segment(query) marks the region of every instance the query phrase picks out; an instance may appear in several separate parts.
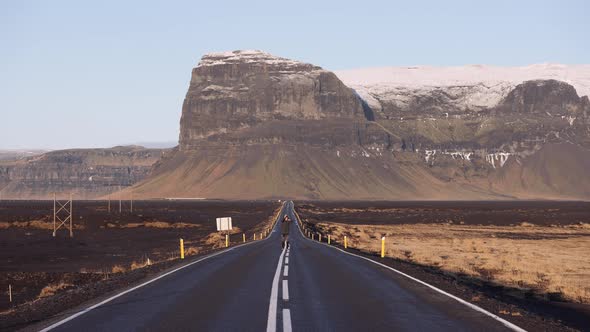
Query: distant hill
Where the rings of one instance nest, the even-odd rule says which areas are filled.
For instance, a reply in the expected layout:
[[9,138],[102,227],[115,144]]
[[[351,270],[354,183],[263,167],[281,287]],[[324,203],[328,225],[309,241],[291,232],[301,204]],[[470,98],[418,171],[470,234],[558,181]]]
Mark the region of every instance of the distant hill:
[[47,150],[37,150],[33,149],[29,150],[25,149],[11,149],[1,150],[0,148],[0,161],[17,160],[37,155],[47,152]]
[[134,145],[141,146],[146,148],[155,149],[167,149],[172,148],[178,145],[178,141],[162,141],[160,142],[154,141],[152,142],[138,142],[131,144],[124,144],[127,145]]
[[132,185],[145,178],[149,173],[152,166],[167,151],[160,149],[149,149],[139,146],[119,146],[105,149],[79,149],[59,150],[18,158],[0,161],[0,194],[3,199],[45,199],[52,198],[55,191],[60,197],[67,197],[72,192],[77,199],[87,199],[96,198],[119,190]]

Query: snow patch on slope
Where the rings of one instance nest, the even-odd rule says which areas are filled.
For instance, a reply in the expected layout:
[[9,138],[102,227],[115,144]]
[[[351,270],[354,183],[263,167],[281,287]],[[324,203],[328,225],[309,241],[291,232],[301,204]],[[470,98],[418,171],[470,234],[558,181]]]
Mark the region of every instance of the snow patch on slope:
[[590,95],[590,65],[536,64],[522,67],[504,67],[481,65],[474,65],[451,67],[437,67],[427,66],[370,68],[336,71],[335,74],[346,84],[356,90],[359,95],[372,107],[381,107],[378,99],[393,102],[401,106],[407,104],[412,96],[428,95],[439,90],[449,95],[467,108],[485,108],[495,106],[517,85],[525,81],[540,79],[553,79],[565,82],[574,86],[579,96]]

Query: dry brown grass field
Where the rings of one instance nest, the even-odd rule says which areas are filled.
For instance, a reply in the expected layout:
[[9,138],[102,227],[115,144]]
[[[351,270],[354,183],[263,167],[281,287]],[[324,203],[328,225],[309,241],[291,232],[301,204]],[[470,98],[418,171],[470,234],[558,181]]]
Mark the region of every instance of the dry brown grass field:
[[590,304],[590,203],[584,202],[528,201],[486,202],[367,202],[303,202],[297,207],[304,221],[326,236],[330,233],[332,240],[342,244],[344,235],[348,236],[349,247],[373,253],[380,253],[382,236],[386,238],[386,256],[422,265],[435,267],[443,272],[508,287],[508,291],[515,291],[514,295],[533,294],[547,299]]
[[528,288],[544,293],[551,293],[573,302],[590,303],[590,225],[559,227],[550,227],[525,225],[521,226],[471,226],[439,224],[391,225],[372,226],[329,223],[320,223],[315,226],[324,234],[330,234],[334,240],[342,240],[345,235],[349,236],[348,246],[371,252],[379,252],[381,247],[381,237],[386,236],[386,256],[393,257],[435,267],[454,273],[459,273],[518,288]]

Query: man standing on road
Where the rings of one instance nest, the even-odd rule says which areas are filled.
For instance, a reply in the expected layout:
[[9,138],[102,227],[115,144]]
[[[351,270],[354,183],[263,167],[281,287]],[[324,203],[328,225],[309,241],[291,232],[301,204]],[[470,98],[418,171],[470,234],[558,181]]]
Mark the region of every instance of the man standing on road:
[[283,219],[281,223],[282,243],[281,245],[283,249],[284,248],[289,245],[288,238],[290,229],[291,221],[287,214],[285,214]]

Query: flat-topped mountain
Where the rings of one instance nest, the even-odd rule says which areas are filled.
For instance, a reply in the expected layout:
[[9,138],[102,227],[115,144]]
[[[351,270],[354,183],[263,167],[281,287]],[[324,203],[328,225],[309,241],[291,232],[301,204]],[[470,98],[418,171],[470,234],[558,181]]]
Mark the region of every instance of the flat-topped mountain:
[[232,52],[206,54],[193,71],[188,91],[183,106],[180,128],[180,150],[186,150],[203,138],[249,128],[272,121],[338,119],[364,119],[360,101],[352,90],[344,85],[334,74],[319,67],[309,64],[278,57],[259,51],[234,51]]
[[[588,98],[580,96],[571,84],[529,72],[516,74],[505,70],[506,77],[470,76],[466,83],[452,69],[448,80],[438,79],[410,82],[411,75],[397,82],[354,80],[354,72],[334,74],[314,65],[278,57],[259,51],[235,51],[205,55],[194,69],[183,107],[179,149],[157,163],[151,176],[132,189],[139,194],[148,197],[172,196],[230,198],[274,198],[278,197],[340,199],[487,199],[528,198],[590,198],[590,177],[581,170],[590,167],[590,139]],[[577,78],[576,84],[583,87],[588,80]],[[484,72],[485,68],[473,68]]]

